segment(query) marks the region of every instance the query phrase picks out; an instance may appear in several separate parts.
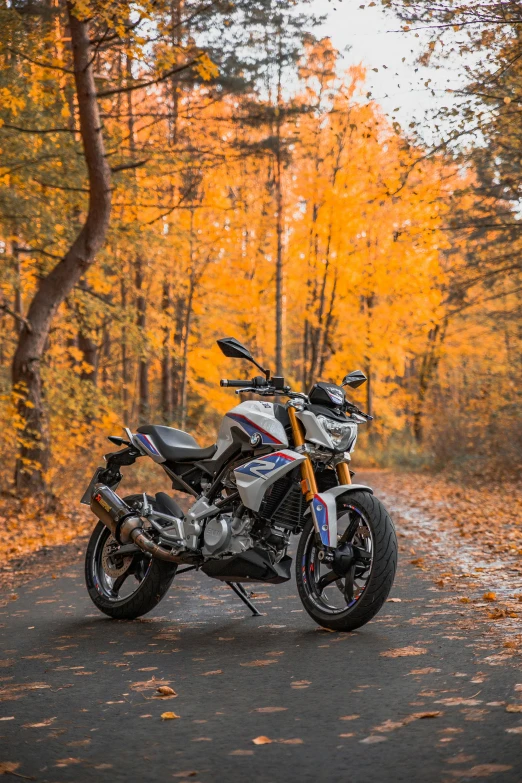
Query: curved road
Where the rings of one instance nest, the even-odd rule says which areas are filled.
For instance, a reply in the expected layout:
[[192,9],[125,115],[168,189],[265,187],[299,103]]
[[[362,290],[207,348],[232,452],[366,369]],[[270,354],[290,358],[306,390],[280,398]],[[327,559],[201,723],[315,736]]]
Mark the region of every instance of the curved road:
[[[375,620],[355,634],[345,635],[320,631],[301,608],[293,583],[256,590],[262,617],[254,618],[226,586],[192,573],[178,577],[168,596],[150,616],[134,622],[112,622],[95,611],[85,590],[80,562],[42,580],[30,582],[0,609],[2,632],[0,659],[0,776],[53,783],[60,781],[174,781],[245,783],[343,781],[347,783],[486,780],[513,783],[522,782],[522,674],[510,661],[494,667],[483,660],[488,654],[481,629],[469,623],[467,632],[458,627],[459,614],[403,557],[392,597]],[[163,684],[175,689],[177,697],[158,698],[157,688]],[[180,718],[161,720],[164,712],[174,712]],[[260,736],[272,742],[253,743]]]

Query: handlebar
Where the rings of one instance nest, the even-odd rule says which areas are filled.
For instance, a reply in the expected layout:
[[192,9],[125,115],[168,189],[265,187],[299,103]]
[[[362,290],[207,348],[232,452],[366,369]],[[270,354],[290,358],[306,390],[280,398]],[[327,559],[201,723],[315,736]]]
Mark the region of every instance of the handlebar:
[[247,388],[253,386],[253,382],[250,380],[236,380],[220,379],[220,387],[232,387]]

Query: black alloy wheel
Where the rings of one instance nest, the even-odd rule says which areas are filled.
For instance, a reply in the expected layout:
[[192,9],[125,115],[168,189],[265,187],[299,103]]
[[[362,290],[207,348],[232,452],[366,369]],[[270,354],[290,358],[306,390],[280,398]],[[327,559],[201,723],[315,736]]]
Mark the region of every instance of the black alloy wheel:
[[[85,575],[88,592],[94,604],[105,614],[115,619],[134,619],[152,610],[159,602],[170,587],[177,569],[177,564],[157,560],[142,551],[122,556],[118,554],[119,545],[103,522],[98,522],[91,536],[87,549],[85,563]],[[143,495],[132,495],[123,499],[129,506],[134,507],[143,500]],[[154,498],[148,498],[148,502],[154,505]]]
[[346,495],[338,502],[338,553],[344,556],[337,558],[337,567],[333,567],[322,560],[322,547],[318,544],[312,519],[308,521],[301,535],[296,558],[296,578],[299,592],[304,608],[317,623],[332,630],[349,631],[364,625],[378,612],[386,599],[393,584],[397,561],[397,541],[392,520],[381,502],[368,492],[356,491]]

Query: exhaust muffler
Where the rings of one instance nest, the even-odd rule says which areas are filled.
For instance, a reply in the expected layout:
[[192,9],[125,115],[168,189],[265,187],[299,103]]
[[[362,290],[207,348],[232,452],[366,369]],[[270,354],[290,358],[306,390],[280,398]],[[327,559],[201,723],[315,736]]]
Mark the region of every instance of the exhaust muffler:
[[157,558],[171,562],[179,563],[183,562],[179,557],[167,549],[155,543],[143,528],[143,521],[115,492],[105,485],[97,484],[94,489],[90,504],[90,508],[97,517],[111,532],[114,537],[120,544],[133,543],[145,552]]

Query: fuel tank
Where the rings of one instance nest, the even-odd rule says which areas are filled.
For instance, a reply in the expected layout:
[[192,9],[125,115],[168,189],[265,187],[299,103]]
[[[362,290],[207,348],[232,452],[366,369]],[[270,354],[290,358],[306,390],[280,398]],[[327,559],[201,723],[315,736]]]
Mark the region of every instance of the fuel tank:
[[258,401],[244,401],[229,411],[222,420],[217,439],[217,450],[213,458],[215,461],[231,445],[233,438],[233,428],[239,428],[250,437],[258,437],[258,445],[272,446],[276,449],[288,447],[288,439],[283,425],[276,416],[283,418],[284,407],[270,402]]

